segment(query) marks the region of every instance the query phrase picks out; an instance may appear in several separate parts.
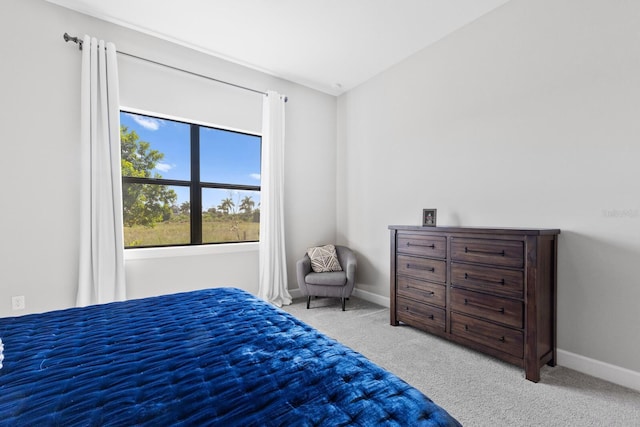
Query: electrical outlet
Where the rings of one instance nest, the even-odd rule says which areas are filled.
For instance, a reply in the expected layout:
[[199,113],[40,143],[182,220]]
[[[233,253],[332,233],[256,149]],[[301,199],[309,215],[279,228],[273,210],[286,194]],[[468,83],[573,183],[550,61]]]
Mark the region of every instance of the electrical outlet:
[[25,297],[23,296],[13,296],[12,299],[12,309],[15,310],[24,310],[25,308]]

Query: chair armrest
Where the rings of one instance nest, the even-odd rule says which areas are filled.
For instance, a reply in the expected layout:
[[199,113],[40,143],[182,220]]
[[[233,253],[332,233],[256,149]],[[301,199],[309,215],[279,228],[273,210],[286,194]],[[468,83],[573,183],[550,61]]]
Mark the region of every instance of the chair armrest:
[[354,283],[355,281],[355,277],[357,266],[357,261],[354,253],[349,251],[346,255],[345,260],[346,265],[342,268],[346,271],[347,279],[348,281]]
[[299,287],[302,292],[306,292],[306,288],[305,277],[308,274],[312,271],[310,258],[306,255],[297,261],[296,266],[296,274]]

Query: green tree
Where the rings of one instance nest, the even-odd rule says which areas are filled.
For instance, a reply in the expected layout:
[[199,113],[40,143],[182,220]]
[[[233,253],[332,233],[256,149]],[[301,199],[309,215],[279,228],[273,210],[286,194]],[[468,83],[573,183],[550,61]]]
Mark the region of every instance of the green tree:
[[256,203],[252,200],[252,196],[245,196],[240,203],[239,210],[247,214],[251,214]]
[[[164,185],[132,183],[123,183],[123,216],[125,226],[141,225],[152,227],[158,222],[170,219],[172,215],[172,207],[177,199],[177,194],[171,189]],[[126,177],[153,178],[163,178],[159,173],[151,174],[159,161],[164,158],[164,154],[151,148],[150,142],[140,141],[138,134],[133,130],[129,132],[127,126],[121,126],[120,130],[121,144],[121,161],[122,175]]]
[[230,196],[221,201],[220,205],[218,205],[217,209],[224,212],[225,214],[229,214],[233,209],[235,206],[235,204]]

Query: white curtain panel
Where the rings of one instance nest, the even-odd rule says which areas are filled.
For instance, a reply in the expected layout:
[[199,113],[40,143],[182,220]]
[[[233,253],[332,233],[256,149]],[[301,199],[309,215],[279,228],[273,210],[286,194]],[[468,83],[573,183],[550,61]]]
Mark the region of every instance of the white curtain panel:
[[263,100],[262,145],[260,228],[259,274],[259,297],[279,307],[291,304],[292,299],[287,289],[287,274],[285,250],[284,217],[284,159],[285,137],[285,97],[273,91],[268,91]]
[[118,77],[115,45],[85,35],[82,48],[81,105],[81,202],[79,270],[79,280],[76,304],[80,306],[124,300],[126,296],[124,265],[121,170],[120,161],[120,134]]

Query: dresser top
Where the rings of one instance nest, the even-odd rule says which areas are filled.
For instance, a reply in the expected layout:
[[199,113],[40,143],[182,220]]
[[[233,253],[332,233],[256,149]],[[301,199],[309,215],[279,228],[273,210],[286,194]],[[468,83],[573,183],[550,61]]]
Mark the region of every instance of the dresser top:
[[474,227],[444,226],[433,227],[429,226],[399,225],[391,225],[387,227],[391,230],[399,230],[425,232],[449,232],[471,234],[502,234],[525,235],[556,235],[561,233],[559,229],[518,228]]

